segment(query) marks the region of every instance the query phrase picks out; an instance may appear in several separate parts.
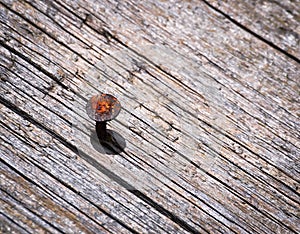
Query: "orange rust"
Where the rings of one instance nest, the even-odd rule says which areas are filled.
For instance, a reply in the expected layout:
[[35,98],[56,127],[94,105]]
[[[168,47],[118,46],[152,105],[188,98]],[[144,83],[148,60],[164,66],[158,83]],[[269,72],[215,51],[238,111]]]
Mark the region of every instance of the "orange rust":
[[111,108],[111,103],[105,100],[101,101],[100,99],[96,104],[95,108],[94,108],[98,114],[99,112],[100,114],[109,112]]

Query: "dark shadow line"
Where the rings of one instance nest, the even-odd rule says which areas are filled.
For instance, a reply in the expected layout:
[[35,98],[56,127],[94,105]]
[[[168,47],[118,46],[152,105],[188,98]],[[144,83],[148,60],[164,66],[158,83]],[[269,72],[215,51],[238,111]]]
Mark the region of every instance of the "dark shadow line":
[[[48,128],[41,123],[36,120],[26,112],[21,109],[12,103],[0,96],[0,102],[5,106],[10,109],[14,112],[35,125],[39,128],[45,131],[54,138],[56,139],[72,151],[91,165],[114,181],[127,190],[138,197],[152,207],[171,220],[176,223],[185,230],[192,233],[201,233],[185,221],[177,216],[167,209],[160,205],[145,194],[137,190],[137,189],[122,178],[101,164],[96,160],[84,152],[80,150],[74,145],[67,141],[61,136],[52,130]],[[115,220],[121,225],[125,228],[133,233],[139,233],[128,226],[116,217],[113,215],[103,210],[97,205],[94,202],[83,196],[82,197],[88,201],[108,216]],[[59,178],[55,177],[56,181],[57,180],[67,188],[76,193],[78,192],[72,187],[68,184]]]

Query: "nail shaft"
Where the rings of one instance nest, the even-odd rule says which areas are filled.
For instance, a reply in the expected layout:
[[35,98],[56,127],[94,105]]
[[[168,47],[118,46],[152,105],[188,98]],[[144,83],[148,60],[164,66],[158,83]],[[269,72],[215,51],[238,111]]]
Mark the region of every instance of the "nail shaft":
[[96,132],[99,139],[102,140],[106,139],[107,133],[107,127],[106,129],[107,122],[105,121],[101,122],[97,121],[96,124]]

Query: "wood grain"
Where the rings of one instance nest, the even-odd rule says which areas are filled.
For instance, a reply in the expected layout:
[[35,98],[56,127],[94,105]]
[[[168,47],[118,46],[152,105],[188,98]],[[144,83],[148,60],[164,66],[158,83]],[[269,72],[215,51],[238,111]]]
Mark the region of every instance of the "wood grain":
[[[0,3],[1,28],[0,33],[0,102],[1,106],[0,185],[0,230],[4,233],[227,233],[298,233],[300,212],[299,185],[300,127],[299,88],[299,20],[296,3],[291,1],[253,3],[202,1],[150,1],[137,3],[133,1],[5,1]],[[119,116],[108,124],[116,142],[124,148],[118,152],[110,151],[100,144],[94,133],[95,124],[85,113],[85,104],[91,96],[101,92],[114,94],[121,101],[122,109]]]

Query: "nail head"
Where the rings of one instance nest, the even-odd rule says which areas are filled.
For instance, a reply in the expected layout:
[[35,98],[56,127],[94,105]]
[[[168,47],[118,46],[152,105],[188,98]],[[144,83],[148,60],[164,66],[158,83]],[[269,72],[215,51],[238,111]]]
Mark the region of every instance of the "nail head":
[[88,116],[92,119],[96,121],[102,122],[105,121],[109,121],[115,118],[119,113],[121,109],[121,105],[117,98],[112,95],[103,93],[103,94],[96,95],[91,97],[89,101],[87,102],[86,109]]

